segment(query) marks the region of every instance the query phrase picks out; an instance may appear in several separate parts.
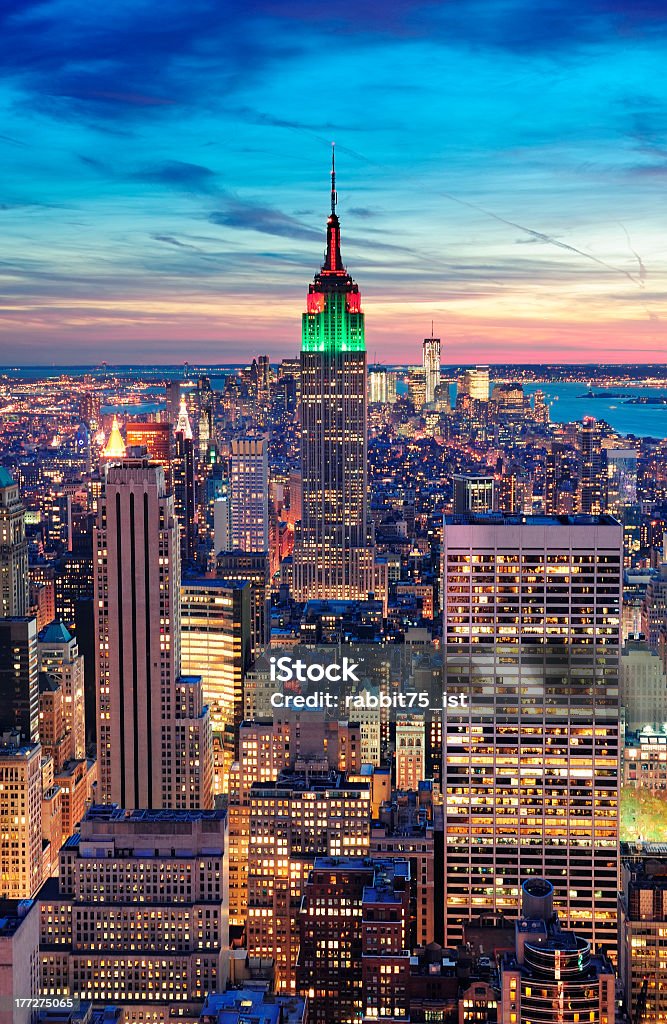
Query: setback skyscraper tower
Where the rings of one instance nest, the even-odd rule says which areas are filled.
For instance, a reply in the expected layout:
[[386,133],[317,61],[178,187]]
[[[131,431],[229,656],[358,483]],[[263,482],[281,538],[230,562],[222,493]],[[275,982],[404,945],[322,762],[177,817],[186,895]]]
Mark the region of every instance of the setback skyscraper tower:
[[127,459],[109,468],[105,489],[100,501],[95,533],[97,556],[95,599],[97,614],[98,759],[100,774],[100,802],[114,802],[125,808],[209,808],[212,800],[211,731],[208,708],[203,706],[201,677],[181,675],[180,566],[178,528],[172,495],[167,494],[163,467],[144,459]]
[[301,380],[301,457],[303,498],[301,523],[297,528],[294,553],[294,591],[297,599],[364,599],[373,587],[373,549],[368,544],[367,493],[367,406],[364,319],[358,287],[343,265],[340,248],[340,226],[336,211],[335,168],[332,161],[331,212],[327,222],[327,246],[324,264],[310,285],[302,321]]

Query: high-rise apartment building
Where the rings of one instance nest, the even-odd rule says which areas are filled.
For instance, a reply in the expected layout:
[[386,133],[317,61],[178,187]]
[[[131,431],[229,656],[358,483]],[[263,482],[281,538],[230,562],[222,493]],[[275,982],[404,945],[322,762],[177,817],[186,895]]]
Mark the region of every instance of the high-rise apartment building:
[[10,734],[4,736],[0,744],[0,896],[15,899],[32,898],[42,883],[42,787],[41,764],[42,749],[39,743],[25,742]]
[[425,382],[425,400],[427,405],[435,402],[436,398],[436,390],[440,384],[441,373],[440,354],[440,339],[432,336],[424,339],[422,349],[423,367]]
[[63,691],[63,712],[66,729],[72,734],[72,756],[78,759],[85,758],[86,735],[84,684],[84,661],[78,650],[76,639],[69,632],[62,622],[53,621],[39,633],[37,645],[38,669],[40,673],[47,673],[52,679],[56,679]]
[[[215,794],[226,792],[229,772],[234,759],[238,754],[238,732],[243,716],[243,689],[244,677],[250,662],[251,600],[251,585],[244,581],[227,581],[216,579],[186,577],[181,586],[181,647],[182,671],[188,675],[201,675],[204,703],[208,705],[214,742],[213,786]],[[214,757],[219,750],[221,757]]]
[[269,511],[268,446],[265,439],[244,438],[231,440],[231,524],[232,546],[248,552],[269,552]]
[[445,877],[447,881],[445,942],[458,941],[464,921],[486,911],[516,915],[521,881],[532,876],[553,878],[557,908],[567,925],[586,938],[614,948],[616,941],[616,896],[618,868],[619,714],[618,684],[623,531],[610,516],[486,516],[445,516],[442,541],[445,690],[466,703],[443,712],[443,789],[446,811]]
[[117,1003],[124,1006],[127,1021],[161,1022],[173,1019],[170,1009],[189,1020],[196,1019],[207,993],[225,989],[229,954],[227,908],[226,824],[225,811],[124,811],[117,806],[91,806],[78,832],[61,847],[59,877],[49,879],[39,892],[40,916],[41,993],[45,996],[67,996],[100,1004]]
[[125,461],[109,468],[105,490],[100,500],[96,531],[97,570],[95,582],[98,710],[98,749],[101,800],[133,808],[206,808],[211,805],[212,795],[210,716],[203,702],[201,678],[181,675],[181,629],[179,540],[173,497],[166,493],[163,467],[143,459]]
[[309,288],[307,307],[302,319],[300,428],[301,432],[302,514],[294,542],[294,593],[298,600],[339,598],[346,599],[365,598],[373,586],[374,551],[368,544],[367,487],[367,392],[364,320],[358,286],[344,268],[340,248],[340,226],[336,211],[335,173],[332,167],[331,212],[327,222],[327,245],[325,262]]
[[18,486],[5,468],[0,465],[0,617],[25,617],[28,613],[29,600],[28,585],[28,550],[25,532],[25,508],[20,498]]
[[667,561],[658,565],[657,574],[650,579],[645,594],[641,614],[641,630],[650,646],[654,649],[658,648],[661,633],[667,631]]
[[39,691],[36,619],[27,617],[0,618],[0,733],[18,730],[25,741],[37,742],[39,727]]
[[248,913],[247,930],[249,955],[274,959],[277,990],[294,990],[296,960],[299,942],[298,929],[298,912],[306,880],[317,856],[350,857],[368,855],[370,827],[370,794],[367,785],[346,783],[336,772],[317,778],[286,772],[277,781],[253,783],[250,793],[248,876]]

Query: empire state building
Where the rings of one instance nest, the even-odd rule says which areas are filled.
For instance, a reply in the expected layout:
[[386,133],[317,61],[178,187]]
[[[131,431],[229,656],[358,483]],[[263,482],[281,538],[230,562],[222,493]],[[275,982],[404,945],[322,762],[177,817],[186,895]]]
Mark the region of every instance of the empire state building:
[[374,550],[369,544],[367,506],[367,394],[364,319],[358,287],[343,265],[340,247],[340,225],[336,211],[335,166],[332,159],[331,210],[327,223],[327,245],[324,263],[309,287],[306,312],[302,315],[301,386],[301,424],[302,519],[295,538],[294,561],[294,592],[297,599],[363,599],[374,589]]

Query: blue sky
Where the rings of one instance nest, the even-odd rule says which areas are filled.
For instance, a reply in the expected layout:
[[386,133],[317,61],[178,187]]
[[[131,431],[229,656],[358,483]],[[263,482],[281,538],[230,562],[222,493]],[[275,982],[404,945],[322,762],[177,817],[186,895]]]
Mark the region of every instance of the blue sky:
[[277,358],[297,352],[305,291],[323,253],[330,141],[336,141],[344,259],[363,291],[369,352],[389,360],[417,360],[419,343],[433,319],[443,342],[443,361],[664,361],[667,271],[666,212],[667,154],[666,9],[657,2],[503,2],[411,3],[341,2],[326,8],[302,2],[249,3],[123,0],[107,6],[47,1],[3,6],[0,12],[0,145],[1,149],[0,362],[237,361],[258,350]]

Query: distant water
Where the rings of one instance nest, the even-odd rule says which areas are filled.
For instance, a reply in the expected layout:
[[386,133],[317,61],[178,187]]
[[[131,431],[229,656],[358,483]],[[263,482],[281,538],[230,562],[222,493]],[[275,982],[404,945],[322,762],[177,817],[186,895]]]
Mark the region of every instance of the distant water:
[[[525,393],[532,395],[536,390],[542,390],[550,407],[551,422],[562,423],[580,421],[585,415],[604,420],[620,433],[661,438],[667,437],[667,405],[628,405],[626,397],[584,397],[588,389],[584,383],[562,383],[524,384]],[[641,396],[667,397],[667,388],[631,387],[619,382],[606,389],[596,384],[592,389],[596,395],[607,390],[614,394]]]
[[[550,405],[551,421],[558,423],[580,421],[586,415],[605,420],[619,433],[662,438],[667,437],[667,405],[626,405],[626,397],[586,397],[587,385],[582,382],[529,383],[523,386],[529,396],[541,389]],[[43,367],[20,368],[2,367],[0,373],[32,379],[56,378],[63,373],[81,377],[86,372],[98,378],[105,374],[100,367]],[[176,366],[147,367],[142,366],[113,367],[108,370],[109,377],[116,373],[134,377],[138,379],[160,381],[166,378],[183,378],[183,364]],[[612,382],[606,391],[625,395],[667,397],[667,388],[651,388]],[[200,372],[209,373],[213,390],[219,390],[223,385],[226,371],[233,369],[231,365],[223,367],[190,366],[189,379],[195,379]],[[131,414],[155,411],[157,404],[147,402],[133,407],[121,406],[106,408]],[[407,388],[403,381],[399,380],[397,390],[404,394]],[[605,387],[595,384],[592,389],[596,393],[604,393]],[[456,386],[450,388],[452,403],[455,399]]]

